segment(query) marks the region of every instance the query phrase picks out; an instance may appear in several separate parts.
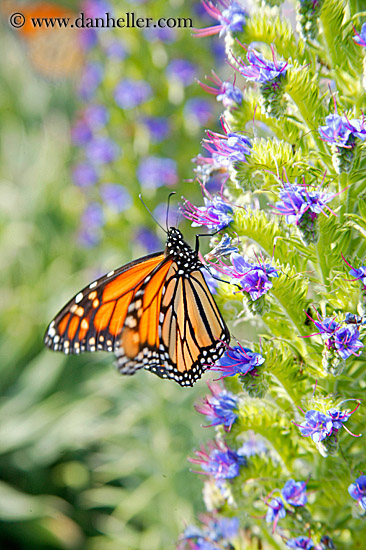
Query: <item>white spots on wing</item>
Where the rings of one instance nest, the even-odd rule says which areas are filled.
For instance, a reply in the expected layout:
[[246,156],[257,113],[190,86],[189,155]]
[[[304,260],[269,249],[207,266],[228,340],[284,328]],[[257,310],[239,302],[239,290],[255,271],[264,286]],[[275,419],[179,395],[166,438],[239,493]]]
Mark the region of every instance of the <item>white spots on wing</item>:
[[109,272],[106,276],[107,277],[111,277],[114,273],[116,271],[113,270]]
[[92,289],[96,287],[97,285],[97,281],[95,281],[89,285],[89,288]]
[[83,294],[84,293],[80,292],[76,295],[75,299],[75,303],[78,304],[83,298]]

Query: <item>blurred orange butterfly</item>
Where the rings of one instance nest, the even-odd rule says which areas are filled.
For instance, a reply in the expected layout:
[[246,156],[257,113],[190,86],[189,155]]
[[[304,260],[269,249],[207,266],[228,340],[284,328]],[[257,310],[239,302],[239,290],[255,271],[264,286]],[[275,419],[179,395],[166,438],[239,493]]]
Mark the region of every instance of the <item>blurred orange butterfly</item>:
[[25,23],[22,27],[13,29],[23,40],[29,60],[38,73],[47,78],[56,80],[73,77],[79,74],[84,62],[84,56],[80,41],[82,29],[55,26],[51,27],[34,27],[30,18],[68,18],[73,19],[78,15],[66,7],[47,2],[36,2],[32,4],[25,4],[8,0],[1,0],[1,11],[7,18],[17,12],[23,15],[25,19]]
[[202,376],[203,372],[215,363],[224,352],[230,339],[229,331],[212,296],[201,271],[204,266],[198,258],[198,245],[194,251],[184,240],[181,232],[172,226],[168,231],[165,251],[149,255],[128,264],[96,280],[76,295],[60,312],[50,324],[45,336],[45,344],[53,350],[76,354],[86,351],[103,350],[116,353],[118,370],[122,373],[131,375],[141,368],[147,369],[163,378],[173,379],[182,386],[191,386]]

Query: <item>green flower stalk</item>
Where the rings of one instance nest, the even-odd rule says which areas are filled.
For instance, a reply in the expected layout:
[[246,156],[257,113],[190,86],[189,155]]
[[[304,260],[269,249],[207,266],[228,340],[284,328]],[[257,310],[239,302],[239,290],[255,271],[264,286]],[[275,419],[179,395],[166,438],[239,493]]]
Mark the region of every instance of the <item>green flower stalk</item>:
[[[258,546],[266,549],[295,548],[323,550],[327,548],[352,549],[366,536],[366,525],[362,518],[366,505],[365,451],[362,403],[365,368],[365,306],[366,284],[365,209],[361,197],[366,187],[366,167],[363,154],[366,130],[364,115],[366,98],[359,90],[353,95],[351,81],[362,78],[362,62],[347,75],[335,60],[341,50],[353,59],[355,47],[349,35],[357,16],[352,7],[336,0],[301,1],[298,8],[301,39],[284,20],[280,39],[277,7],[253,7],[244,27],[235,33],[235,39],[225,43],[232,67],[246,82],[241,102],[224,115],[231,133],[225,138],[207,132],[214,146],[205,162],[225,172],[217,199],[231,206],[230,222],[224,226],[225,238],[235,243],[236,250],[222,256],[207,253],[222,281],[216,290],[216,299],[237,343],[231,344],[212,370],[216,379],[218,372],[235,406],[212,423],[222,450],[200,455],[206,475],[204,498],[209,510],[217,509],[222,517],[238,517],[250,538],[258,537]],[[193,550],[242,547],[232,539],[201,543],[198,537],[188,547]],[[362,47],[366,47],[366,24],[353,40]],[[249,452],[250,440],[262,441],[262,450]],[[352,411],[342,405],[353,399],[357,404]],[[273,51],[290,56],[287,60],[278,60]],[[331,38],[338,47],[330,51]],[[338,100],[332,109],[332,94]],[[219,475],[226,475],[224,484]]]
[[323,2],[323,0],[299,0],[298,14],[297,19],[298,19],[299,29],[302,37],[305,41],[312,40],[316,39],[318,35],[319,30],[318,25],[318,20]]

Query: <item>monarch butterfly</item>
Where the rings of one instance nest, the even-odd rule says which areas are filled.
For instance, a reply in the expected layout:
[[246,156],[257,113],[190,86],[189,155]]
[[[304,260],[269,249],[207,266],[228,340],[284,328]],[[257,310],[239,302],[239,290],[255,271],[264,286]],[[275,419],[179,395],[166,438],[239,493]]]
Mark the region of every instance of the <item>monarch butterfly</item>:
[[182,233],[174,227],[170,227],[167,232],[166,251],[148,255],[130,263],[96,280],[80,292],[64,307],[50,324],[45,336],[45,343],[51,350],[77,354],[86,351],[103,350],[116,353],[117,366],[121,373],[131,375],[141,368],[148,370],[163,378],[173,379],[182,386],[192,386],[213,363],[223,354],[230,339],[229,331],[209,290],[201,270],[204,266],[198,256],[198,245],[194,251],[183,239]]

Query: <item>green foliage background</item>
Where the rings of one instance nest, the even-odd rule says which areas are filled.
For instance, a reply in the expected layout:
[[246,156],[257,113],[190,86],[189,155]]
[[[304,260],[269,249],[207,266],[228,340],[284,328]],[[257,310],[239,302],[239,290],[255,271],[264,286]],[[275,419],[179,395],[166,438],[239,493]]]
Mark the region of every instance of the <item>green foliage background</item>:
[[[74,81],[54,81],[41,77],[29,62],[26,45],[16,33],[11,31],[5,17],[1,23],[0,48],[2,52],[0,68],[0,126],[1,298],[2,310],[0,322],[0,547],[8,549],[124,549],[155,550],[174,547],[178,534],[193,517],[192,509],[201,510],[200,485],[190,473],[186,457],[205,437],[192,404],[206,389],[205,382],[189,391],[144,372],[133,378],[121,377],[112,368],[113,357],[103,353],[70,358],[45,350],[42,343],[45,327],[60,307],[77,291],[95,277],[96,271],[106,272],[144,252],[129,245],[138,226],[147,225],[155,229],[155,225],[137,199],[135,172],[139,154],[125,128],[134,120],[123,121],[117,139],[122,140],[125,153],[123,170],[134,196],[134,205],[126,217],[108,217],[99,247],[89,250],[80,246],[76,237],[82,211],[88,199],[71,181],[71,164],[76,155],[70,143],[70,126],[80,105],[77,101]],[[180,181],[192,175],[190,160],[197,152],[203,129],[184,126],[182,106],[171,104],[167,107],[174,118],[175,137],[161,153],[178,161]],[[164,64],[160,69],[151,65],[149,46],[139,30],[133,30],[127,39],[135,53],[128,70],[146,77],[161,96],[151,102],[153,112],[157,102],[162,109]],[[180,11],[190,12],[191,2],[149,2],[149,8],[156,14],[172,16]],[[176,54],[193,56],[191,30],[184,32],[179,48],[164,44],[166,61]],[[206,46],[200,43],[201,79],[209,70],[212,58]],[[153,192],[145,199],[153,204],[166,200],[167,190],[161,190],[158,198]],[[119,12],[131,10],[131,4],[118,3]],[[198,86],[192,84],[186,95],[197,95]]]

